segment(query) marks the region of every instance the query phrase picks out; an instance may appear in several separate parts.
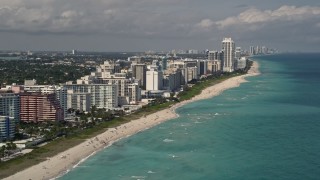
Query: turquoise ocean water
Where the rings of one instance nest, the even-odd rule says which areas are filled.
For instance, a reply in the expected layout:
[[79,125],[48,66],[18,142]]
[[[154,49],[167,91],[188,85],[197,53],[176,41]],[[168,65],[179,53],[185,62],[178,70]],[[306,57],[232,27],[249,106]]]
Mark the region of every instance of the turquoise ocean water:
[[174,179],[299,179],[320,179],[320,54],[281,54],[270,56],[254,57],[260,64],[261,75],[248,78],[249,83],[243,83],[240,87],[228,90],[217,97],[188,104],[178,109],[179,118],[164,123],[128,138],[120,140],[110,147],[105,149],[91,157],[67,174],[60,178],[61,180],[114,179],[149,179],[153,180]]

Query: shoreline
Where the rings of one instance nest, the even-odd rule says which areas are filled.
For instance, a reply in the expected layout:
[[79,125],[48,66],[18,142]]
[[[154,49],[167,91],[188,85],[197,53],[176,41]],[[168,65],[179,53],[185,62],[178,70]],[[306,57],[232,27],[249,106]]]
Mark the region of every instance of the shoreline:
[[237,76],[227,79],[222,82],[209,87],[205,89],[198,95],[188,100],[182,101],[170,107],[129,122],[114,128],[108,128],[108,130],[73,147],[50,158],[38,164],[28,168],[6,178],[6,180],[17,179],[55,179],[61,177],[98,152],[110,146],[117,141],[153,127],[165,121],[177,118],[180,116],[176,113],[176,109],[182,106],[195,101],[211,98],[220,94],[225,90],[237,87],[242,83],[247,82],[246,77],[255,76],[260,74],[259,69],[258,71],[259,66],[257,62],[253,60],[253,64],[248,73],[240,76]]

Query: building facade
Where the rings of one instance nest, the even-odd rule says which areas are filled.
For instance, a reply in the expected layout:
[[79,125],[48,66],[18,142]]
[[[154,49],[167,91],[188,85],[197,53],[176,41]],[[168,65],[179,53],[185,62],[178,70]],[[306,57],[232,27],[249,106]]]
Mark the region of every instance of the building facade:
[[25,85],[24,88],[24,92],[34,93],[51,94],[55,94],[55,96],[59,103],[64,113],[64,117],[66,117],[67,113],[67,89],[63,87],[59,86],[43,85],[28,85],[30,86]]
[[247,59],[244,57],[241,58],[236,61],[236,69],[244,69],[246,66]]
[[52,93],[53,94],[31,93],[24,93],[20,94],[20,120],[26,122],[34,122],[55,121],[60,121],[64,120],[64,112],[56,98],[56,94]]
[[90,107],[95,106],[98,108],[113,109],[118,108],[118,86],[114,84],[74,84],[70,85],[67,85],[63,86],[68,89],[69,93],[71,89],[74,93],[89,93],[90,95]]
[[103,78],[109,75],[109,74],[120,73],[121,69],[120,64],[113,62],[105,61],[103,65],[102,63],[101,65],[97,67],[97,72],[100,72],[101,73]]
[[133,70],[133,77],[138,80],[140,80],[140,85],[145,91],[146,87],[146,73],[147,69],[145,64],[137,64],[132,66]]
[[179,88],[180,88],[181,84],[181,77],[182,79],[181,69],[177,68],[170,68],[164,72],[163,85],[164,89],[171,91],[173,91]]
[[5,116],[0,116],[0,142],[11,140],[14,138],[15,134],[15,121],[13,117]]
[[198,80],[198,76],[199,78],[198,73],[198,68],[196,67],[188,67],[187,70],[188,75],[187,73],[188,82],[189,82],[193,80]]
[[224,40],[222,42],[222,49],[224,53],[223,58],[223,71],[226,72],[230,72],[234,71],[235,53],[235,45],[234,41],[230,38],[224,38]]
[[236,47],[235,52],[235,59],[237,60],[241,58],[241,47]]
[[16,122],[19,122],[20,118],[20,98],[18,94],[10,93],[0,93],[0,116],[6,116],[13,117]]
[[138,104],[139,101],[141,101],[141,89],[139,88],[139,84],[137,83],[133,83],[128,85],[128,90],[129,104]]
[[208,72],[211,74],[216,74],[220,72],[221,72],[221,61],[219,60],[209,60],[208,63]]
[[197,64],[198,70],[198,75],[199,77],[203,75],[206,75],[208,72],[207,73],[208,69],[208,61],[206,60],[198,60]]
[[163,73],[161,71],[157,71],[153,69],[149,70],[151,71],[147,71],[146,76],[146,89],[147,91],[151,91],[162,90],[163,80]]
[[72,90],[68,90],[67,99],[67,108],[70,109],[70,108],[75,110],[79,110],[83,112],[89,112],[91,107],[91,95],[88,93],[75,92]]

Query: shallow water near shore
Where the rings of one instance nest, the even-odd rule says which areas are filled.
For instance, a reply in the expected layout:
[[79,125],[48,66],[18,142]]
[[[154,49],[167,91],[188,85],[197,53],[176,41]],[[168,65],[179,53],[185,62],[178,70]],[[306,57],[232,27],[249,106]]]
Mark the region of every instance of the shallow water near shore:
[[318,179],[320,175],[320,142],[318,134],[320,130],[320,96],[318,92],[320,85],[320,54],[283,54],[271,56],[255,57],[260,65],[261,76],[248,77],[249,83],[244,83],[239,87],[227,90],[220,95],[216,97],[187,104],[177,110],[180,116],[176,119],[165,122],[155,127],[119,141],[108,148],[102,150],[59,179],[65,180],[74,179],[184,179]]

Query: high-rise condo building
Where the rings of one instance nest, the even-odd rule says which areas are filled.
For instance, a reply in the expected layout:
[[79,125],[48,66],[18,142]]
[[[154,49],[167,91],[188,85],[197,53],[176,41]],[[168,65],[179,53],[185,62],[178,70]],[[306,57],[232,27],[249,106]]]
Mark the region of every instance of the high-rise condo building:
[[[90,104],[91,108],[92,106],[96,106],[98,108],[113,109],[118,108],[118,86],[115,84],[70,84],[72,85],[67,84],[63,86],[68,89],[69,93],[71,89],[73,93],[87,93],[91,94]],[[71,96],[69,95],[70,98],[77,98],[80,96]],[[82,101],[78,101],[80,103],[85,103]],[[72,101],[76,101],[78,100],[73,99]],[[75,106],[82,106],[79,104]],[[88,101],[85,102],[88,103]]]
[[223,71],[226,72],[230,72],[234,71],[235,53],[235,45],[234,41],[230,38],[224,38],[224,40],[222,42],[222,50],[224,51],[223,64]]
[[163,57],[161,62],[162,62],[161,66],[163,71],[166,70],[167,70],[168,62],[167,64],[168,59],[165,57]]
[[177,68],[169,68],[171,69],[167,69],[164,73],[163,80],[163,88],[167,90],[173,91],[179,88],[180,88],[182,75],[181,73],[181,69]]
[[198,71],[197,69],[198,75],[199,77],[203,75],[206,75],[207,74],[208,66],[208,61],[206,60],[198,60],[197,63]]
[[20,98],[18,94],[10,93],[0,93],[0,116],[6,116],[13,117],[16,122],[19,122],[20,118],[20,107],[19,109],[20,102]]
[[219,52],[217,51],[208,51],[208,60],[221,60],[220,57]]
[[0,142],[4,141],[11,140],[14,138],[15,132],[15,121],[13,117],[5,116],[0,116]]
[[91,107],[91,94],[89,93],[83,92],[75,92],[72,90],[68,90],[67,99],[67,107],[72,109],[79,110],[83,112],[89,112]]
[[57,100],[56,95],[55,93],[50,94],[34,93],[24,93],[20,94],[20,119],[21,121],[32,122],[55,121],[59,121],[64,120],[64,112],[60,105],[59,101]]
[[208,63],[208,72],[212,74],[215,74],[220,72],[221,70],[221,61],[219,60],[209,60]]
[[133,77],[138,80],[140,80],[140,87],[141,85],[142,89],[146,89],[146,72],[147,68],[145,64],[137,64],[132,67],[133,69]]
[[162,71],[157,71],[156,69],[152,69],[149,71],[147,71],[146,76],[146,90],[151,91],[162,90],[163,80],[163,75]]
[[24,90],[25,92],[34,93],[39,93],[41,92],[43,94],[55,94],[56,99],[59,101],[60,105],[64,112],[64,117],[66,117],[67,113],[67,89],[60,86],[42,85],[26,85],[24,86]]
[[250,55],[255,55],[255,47],[254,46],[250,46]]
[[236,47],[235,54],[235,59],[237,60],[241,58],[241,47]]

